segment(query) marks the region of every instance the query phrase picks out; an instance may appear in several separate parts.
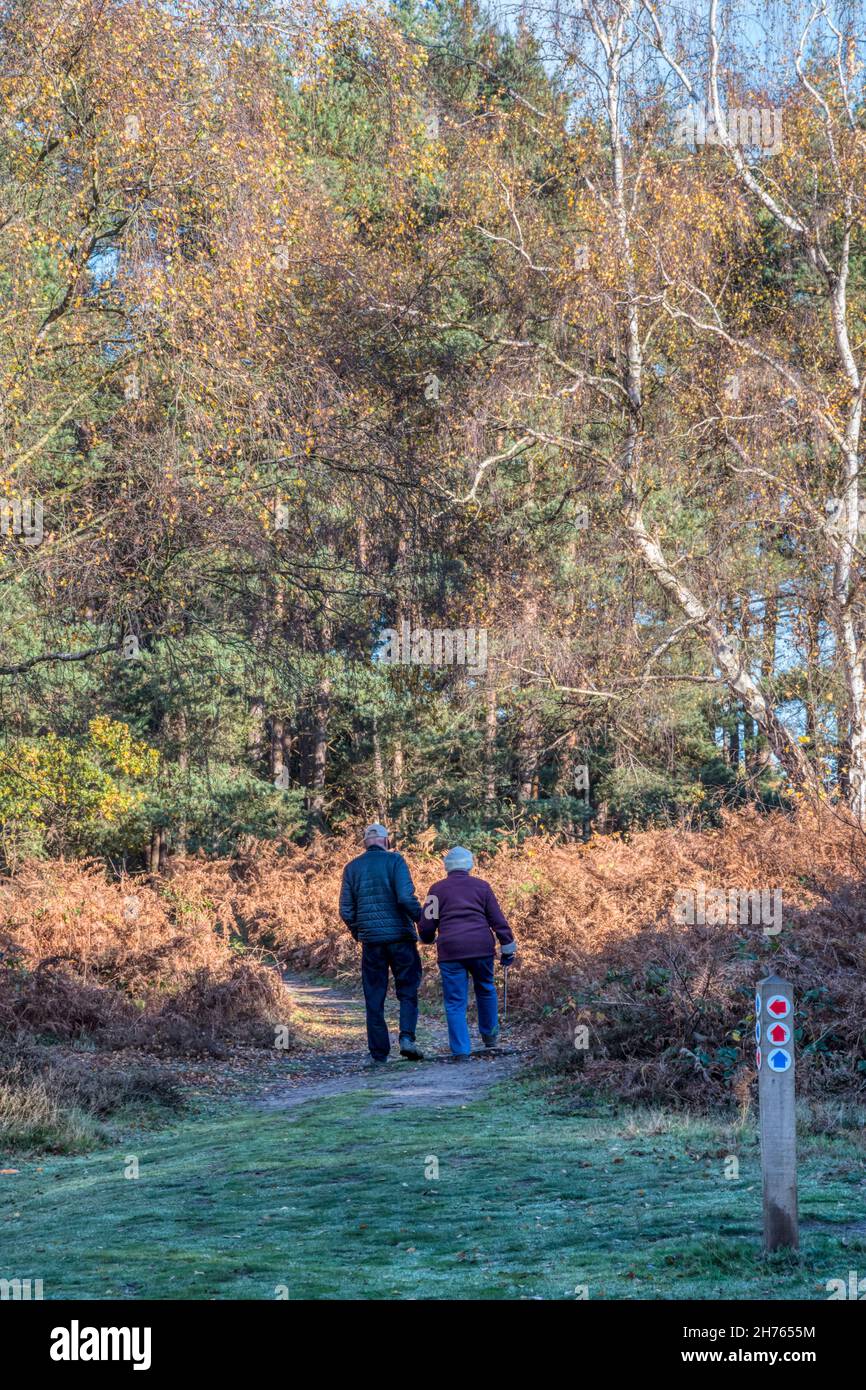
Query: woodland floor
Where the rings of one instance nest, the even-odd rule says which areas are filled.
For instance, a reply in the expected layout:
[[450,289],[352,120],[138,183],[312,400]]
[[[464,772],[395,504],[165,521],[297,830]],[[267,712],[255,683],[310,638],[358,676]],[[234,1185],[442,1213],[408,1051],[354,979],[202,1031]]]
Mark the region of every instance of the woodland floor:
[[[45,1298],[273,1299],[277,1298],[496,1299],[652,1298],[827,1299],[826,1282],[866,1267],[863,1140],[859,1133],[805,1134],[800,1141],[801,1255],[763,1258],[760,1248],[760,1169],[754,1125],[667,1111],[624,1109],[598,1099],[575,1110],[526,1069],[518,1046],[455,1065],[444,1058],[444,1028],[433,1014],[423,1018],[418,1037],[431,1059],[419,1064],[396,1059],[376,1072],[365,1070],[363,1003],[354,992],[292,977],[297,1033],[295,1048],[257,1068],[254,1059],[226,1067],[182,1067],[190,1107],[168,1125],[116,1128],[103,1147],[82,1156],[17,1157],[0,1175],[0,1277],[42,1278]],[[726,1158],[739,1158],[739,1178],[725,1178]],[[139,1177],[123,1176],[136,1156]]]

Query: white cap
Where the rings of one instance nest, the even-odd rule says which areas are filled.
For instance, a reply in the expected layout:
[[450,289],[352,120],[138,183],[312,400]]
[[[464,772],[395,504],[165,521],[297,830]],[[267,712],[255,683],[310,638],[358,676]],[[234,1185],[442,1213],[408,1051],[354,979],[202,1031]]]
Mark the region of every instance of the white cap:
[[471,870],[475,862],[472,852],[463,847],[457,846],[449,850],[444,857],[444,862],[447,873],[456,870]]
[[385,826],[379,823],[374,823],[366,827],[363,837],[363,842],[366,846],[379,840],[387,840],[389,836],[389,831]]

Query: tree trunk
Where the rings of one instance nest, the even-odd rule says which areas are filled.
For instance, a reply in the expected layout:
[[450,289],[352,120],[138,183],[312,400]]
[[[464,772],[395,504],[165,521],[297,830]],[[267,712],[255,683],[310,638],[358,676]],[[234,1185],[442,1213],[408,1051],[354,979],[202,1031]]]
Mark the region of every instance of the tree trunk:
[[[837,737],[837,753],[838,781],[840,793],[847,803],[850,804],[851,792],[849,773],[851,762],[850,723],[848,716],[846,716],[846,727],[844,731],[840,728]],[[843,712],[840,711],[838,716],[841,722]]]
[[862,663],[855,655],[859,647],[853,616],[847,610],[842,621],[843,637],[846,654],[844,665],[848,697],[849,723],[847,742],[848,751],[847,774],[848,803],[859,824],[866,827],[866,685]]
[[[778,589],[774,587],[765,597],[761,644],[761,658],[759,674],[759,681],[762,688],[767,689],[771,685],[775,670],[778,621]],[[770,751],[766,737],[757,721],[753,719],[753,753],[749,770],[755,776],[761,775],[770,764]]]
[[167,860],[167,838],[165,829],[161,827],[155,827],[152,831],[149,847],[147,852],[148,872],[153,878],[165,872]]
[[269,722],[270,762],[270,773],[272,780],[276,781],[278,777],[284,779],[285,767],[283,735],[284,735],[284,722],[282,718],[272,717]]
[[485,717],[483,763],[483,794],[485,807],[490,813],[496,805],[496,750],[498,726],[497,709],[498,694],[488,666],[485,688]]
[[536,720],[533,712],[526,712],[523,716],[520,732],[518,737],[517,758],[517,772],[518,798],[521,803],[531,800],[537,788],[537,773],[538,745]]
[[262,769],[264,750],[265,722],[265,711],[264,696],[260,693],[248,696],[248,711],[250,723],[247,741],[247,756],[251,766],[255,772],[260,773]]
[[[401,797],[404,790],[404,753],[402,741],[398,734],[394,744],[392,760],[392,801]],[[406,818],[406,808],[401,806],[397,814],[396,819],[398,828],[402,830],[405,826]]]
[[380,737],[378,729],[378,720],[376,714],[373,714],[372,731],[374,790],[376,801],[376,814],[379,820],[384,823],[387,799]]
[[311,793],[309,805],[310,812],[317,822],[322,823],[324,809],[328,743],[328,727],[332,687],[330,679],[325,675],[320,681],[317,687],[314,708]]
[[733,722],[730,729],[729,750],[729,764],[736,774],[739,770],[740,760],[740,730],[739,723],[740,713],[738,707],[734,706],[732,712]]
[[[247,742],[247,755],[250,765],[256,773],[262,773],[265,755],[265,740],[268,729],[264,693],[255,689],[247,697],[249,724]],[[268,625],[271,618],[273,603],[273,594],[266,592],[258,597],[250,622],[250,637],[253,650],[256,654],[265,647],[268,639]],[[257,679],[254,671],[251,679]]]
[[[182,708],[176,715],[174,721],[174,730],[177,746],[177,767],[183,781],[187,782],[189,762],[186,713]],[[175,838],[174,844],[176,852],[179,848],[181,853],[185,852],[189,833],[186,818],[182,815],[174,828]]]

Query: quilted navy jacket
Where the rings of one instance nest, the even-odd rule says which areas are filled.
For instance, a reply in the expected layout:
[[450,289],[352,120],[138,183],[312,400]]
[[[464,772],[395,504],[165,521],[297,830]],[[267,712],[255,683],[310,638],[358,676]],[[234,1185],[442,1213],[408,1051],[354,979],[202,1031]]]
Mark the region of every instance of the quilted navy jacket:
[[371,846],[346,866],[343,874],[339,906],[340,915],[354,937],[362,942],[388,942],[404,939],[417,939],[414,923],[423,911],[416,895],[408,866],[401,855],[378,846]]

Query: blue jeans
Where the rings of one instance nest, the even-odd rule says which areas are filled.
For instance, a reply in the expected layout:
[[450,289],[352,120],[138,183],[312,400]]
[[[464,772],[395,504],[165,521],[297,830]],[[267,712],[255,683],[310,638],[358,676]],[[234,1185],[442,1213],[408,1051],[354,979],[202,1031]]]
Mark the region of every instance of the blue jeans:
[[482,1035],[495,1035],[498,1030],[498,1004],[494,976],[494,956],[458,961],[440,961],[439,966],[441,976],[450,1047],[453,1055],[470,1055],[471,1043],[467,1022],[468,984],[471,975],[473,981],[477,1006],[479,1029]]
[[394,977],[396,993],[399,1003],[399,1027],[401,1035],[407,1034],[414,1040],[418,1014],[418,993],[422,972],[420,957],[415,939],[408,938],[397,941],[376,943],[362,942],[362,980],[366,1009],[368,1048],[375,1059],[386,1059],[390,1051],[390,1036],[384,1013],[384,1006],[389,984],[389,968]]

